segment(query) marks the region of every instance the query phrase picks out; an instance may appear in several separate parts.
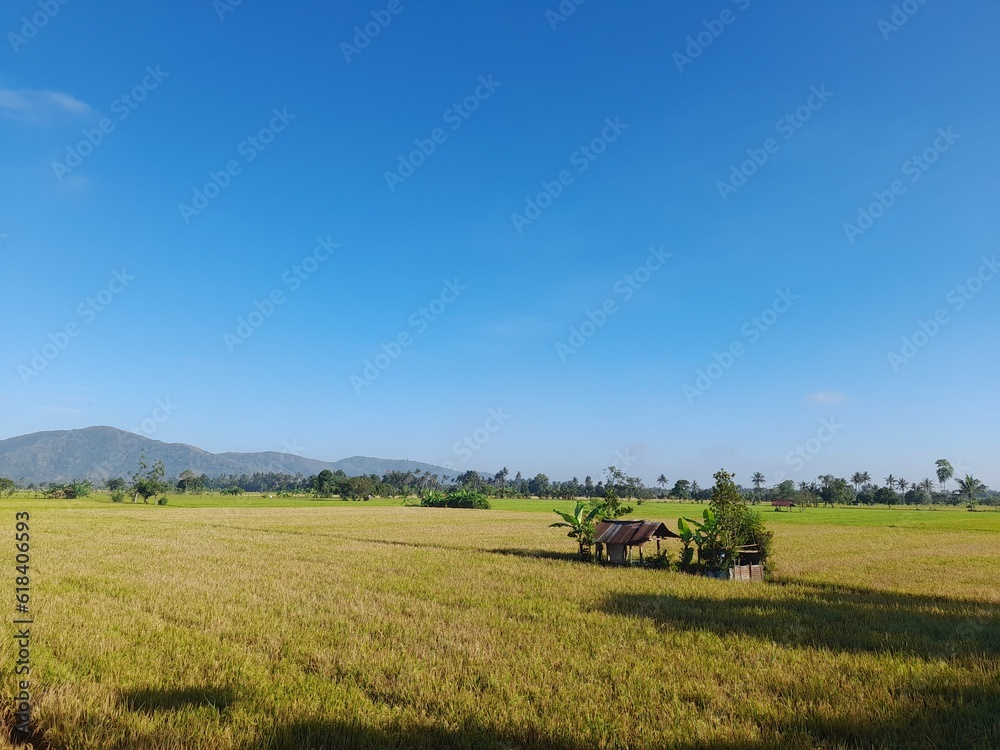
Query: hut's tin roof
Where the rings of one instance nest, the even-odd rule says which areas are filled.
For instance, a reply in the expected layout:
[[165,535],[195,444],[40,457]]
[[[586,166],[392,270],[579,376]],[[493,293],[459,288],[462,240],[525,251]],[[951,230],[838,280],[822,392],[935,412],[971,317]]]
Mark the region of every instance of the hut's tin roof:
[[595,532],[595,543],[608,544],[619,544],[629,546],[641,545],[656,537],[660,538],[667,537],[679,538],[679,535],[667,528],[664,523],[656,521],[630,520],[606,520],[598,523]]

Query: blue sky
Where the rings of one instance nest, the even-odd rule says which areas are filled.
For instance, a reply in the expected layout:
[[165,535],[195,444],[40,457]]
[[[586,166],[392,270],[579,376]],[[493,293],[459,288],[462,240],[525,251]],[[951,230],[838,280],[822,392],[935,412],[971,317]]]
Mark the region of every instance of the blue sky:
[[289,450],[328,461],[359,454],[580,479],[614,463],[652,483],[659,474],[707,483],[721,466],[747,484],[753,471],[798,481],[862,470],[920,480],[942,456],[996,488],[1000,294],[997,193],[1000,170],[1000,5],[990,0],[804,3],[749,0],[677,3],[539,2],[198,2],[113,4],[16,0],[0,14],[0,236],[0,436],[106,424],[217,451]]

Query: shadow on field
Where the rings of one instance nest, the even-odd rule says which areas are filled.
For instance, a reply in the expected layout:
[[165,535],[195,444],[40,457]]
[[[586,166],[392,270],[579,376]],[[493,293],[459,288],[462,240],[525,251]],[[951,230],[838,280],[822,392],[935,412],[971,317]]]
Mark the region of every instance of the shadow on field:
[[[393,748],[404,749],[505,750],[524,749],[539,750],[585,750],[585,744],[569,741],[555,740],[530,732],[500,732],[471,724],[453,730],[434,727],[395,727],[380,729],[344,723],[323,721],[302,721],[278,727],[271,735],[262,737],[259,747],[269,750],[381,750]],[[592,750],[591,744],[586,749]]]
[[229,688],[187,688],[168,690],[149,689],[124,692],[119,700],[130,711],[150,713],[161,711],[169,711],[201,706],[211,707],[220,712],[230,706],[236,699]]
[[832,716],[820,711],[783,716],[758,727],[758,736],[746,739],[696,742],[671,746],[681,750],[811,750],[819,748],[899,748],[936,750],[940,748],[961,748],[965,750],[991,750],[1000,746],[1000,723],[996,718],[1000,709],[1000,696],[996,681],[986,677],[971,683],[938,685],[909,690],[899,695],[900,703],[893,709],[879,708],[877,717],[867,716],[858,711]]
[[[755,735],[737,739],[648,743],[642,747],[695,750],[811,750],[818,747],[835,748],[905,747],[910,748],[1000,748],[1000,723],[995,719],[1000,711],[1000,695],[996,680],[982,673],[976,680],[958,677],[946,682],[912,688],[897,694],[894,708],[878,707],[872,717],[857,711],[831,717],[826,711],[786,713],[758,726]],[[400,727],[374,728],[329,721],[303,721],[280,726],[259,740],[258,747],[273,750],[371,750],[415,748],[460,750],[592,750],[596,747],[631,747],[624,736],[604,736],[602,744],[592,740],[552,738],[531,730],[500,730],[485,728],[470,721],[454,730],[437,727]]]
[[511,548],[499,549],[484,550],[487,552],[493,554],[521,557],[547,559],[561,561],[579,561],[579,554],[575,552],[566,552],[546,550],[538,550]]
[[685,597],[663,594],[612,593],[599,607],[609,614],[653,620],[662,629],[700,630],[721,635],[746,635],[794,647],[823,648],[839,652],[908,653],[933,660],[969,657],[996,657],[1000,652],[1000,607],[989,603],[904,594],[835,585],[821,585],[788,581],[786,586],[759,588],[754,584],[729,584],[742,587],[737,597]]
[[437,544],[426,542],[416,542],[399,540],[373,539],[354,537],[344,535],[330,534],[329,536],[348,541],[416,549],[442,550],[454,552],[471,553],[482,553],[555,560],[562,561],[579,561],[579,554],[575,552],[567,552],[546,550],[511,548],[485,549],[477,547]]

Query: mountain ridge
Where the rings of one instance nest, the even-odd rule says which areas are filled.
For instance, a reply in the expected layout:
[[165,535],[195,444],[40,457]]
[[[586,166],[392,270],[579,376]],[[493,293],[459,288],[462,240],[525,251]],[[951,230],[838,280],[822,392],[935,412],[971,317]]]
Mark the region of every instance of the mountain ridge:
[[308,476],[326,469],[333,471],[342,470],[348,475],[371,474],[381,475],[388,471],[428,471],[442,478],[455,476],[458,472],[444,467],[417,461],[354,456],[334,461],[326,461],[273,451],[212,453],[192,444],[164,442],[113,427],[101,425],[71,430],[41,431],[0,440],[0,475],[24,484],[37,484],[43,482],[63,482],[79,479],[101,482],[112,477],[127,477],[136,470],[143,452],[150,461],[158,459],[163,461],[167,478],[176,478],[184,469],[213,477],[232,474],[252,474],[258,472],[276,472]]

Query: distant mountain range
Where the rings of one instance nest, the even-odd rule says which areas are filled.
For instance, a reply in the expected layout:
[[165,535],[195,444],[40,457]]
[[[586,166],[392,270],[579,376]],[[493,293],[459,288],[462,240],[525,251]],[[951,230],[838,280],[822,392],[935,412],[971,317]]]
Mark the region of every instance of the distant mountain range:
[[99,426],[73,430],[38,432],[0,441],[0,475],[22,483],[59,482],[81,479],[99,482],[111,477],[127,477],[136,470],[143,451],[150,462],[159,459],[163,461],[167,478],[175,478],[185,470],[214,477],[222,475],[264,472],[311,475],[326,469],[333,471],[340,469],[350,476],[369,474],[381,475],[390,470],[419,472],[428,471],[442,478],[457,476],[454,470],[421,462],[356,456],[331,463],[280,452],[239,453],[231,452],[214,454],[188,444],[163,442],[111,427]]

